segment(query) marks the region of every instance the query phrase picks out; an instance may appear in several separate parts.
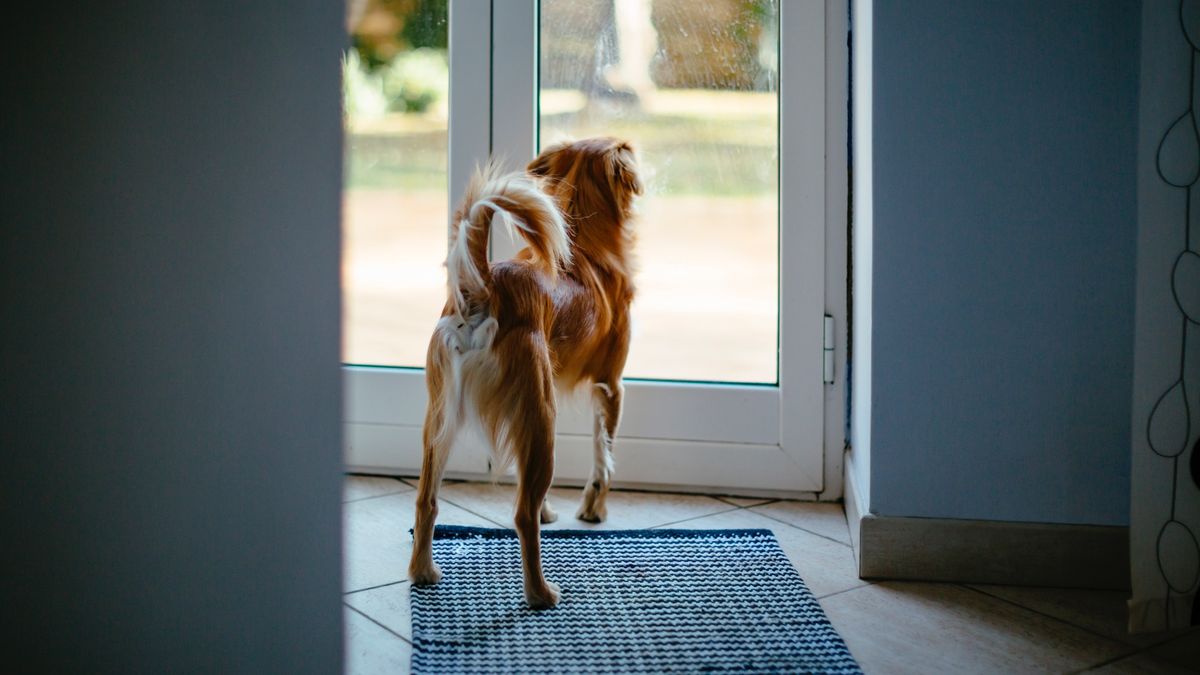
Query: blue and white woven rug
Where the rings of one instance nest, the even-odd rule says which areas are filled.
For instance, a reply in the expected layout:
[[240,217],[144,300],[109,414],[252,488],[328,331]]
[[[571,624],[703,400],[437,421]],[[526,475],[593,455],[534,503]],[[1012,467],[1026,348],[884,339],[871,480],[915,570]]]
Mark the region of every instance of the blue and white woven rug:
[[642,673],[716,671],[799,673],[861,673],[859,667],[769,529],[717,530],[542,531],[542,547],[545,576],[562,587],[562,599],[556,608],[538,612],[529,610],[524,602],[519,544],[513,530],[438,526],[432,552],[444,575],[437,585],[412,588],[413,673],[457,673],[480,672],[549,673],[576,672]]

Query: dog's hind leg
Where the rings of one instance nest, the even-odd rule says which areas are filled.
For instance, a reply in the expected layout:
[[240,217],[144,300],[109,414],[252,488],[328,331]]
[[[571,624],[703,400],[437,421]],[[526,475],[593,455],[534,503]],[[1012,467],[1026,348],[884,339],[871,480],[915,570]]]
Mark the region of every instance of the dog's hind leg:
[[423,458],[415,505],[416,516],[413,532],[413,548],[409,568],[409,577],[414,584],[420,585],[433,584],[441,579],[441,571],[432,558],[432,535],[438,511],[438,492],[448,457],[460,419],[458,408],[458,390],[454,385],[443,381],[445,370],[437,366],[432,358],[427,365],[427,379],[430,397],[423,432]]
[[554,470],[554,435],[556,411],[549,354],[542,339],[531,339],[532,352],[527,359],[520,359],[515,362],[534,363],[536,373],[523,381],[509,384],[519,390],[513,392],[513,407],[508,439],[512,444],[518,472],[517,500],[514,520],[522,551],[525,597],[532,609],[552,608],[559,601],[560,589],[545,579],[541,563],[540,522]]
[[602,522],[606,516],[606,498],[610,488],[613,465],[612,445],[621,416],[624,389],[617,377],[608,382],[598,382],[593,387],[594,436],[594,458],[592,471],[584,492],[580,507],[576,515],[578,519],[588,522]]
[[527,457],[517,456],[519,474],[516,512],[514,520],[522,551],[525,596],[531,608],[538,609],[551,607],[557,604],[560,595],[558,586],[545,580],[542,568],[540,550],[540,515],[553,473],[553,423],[544,428],[534,430],[529,441]]

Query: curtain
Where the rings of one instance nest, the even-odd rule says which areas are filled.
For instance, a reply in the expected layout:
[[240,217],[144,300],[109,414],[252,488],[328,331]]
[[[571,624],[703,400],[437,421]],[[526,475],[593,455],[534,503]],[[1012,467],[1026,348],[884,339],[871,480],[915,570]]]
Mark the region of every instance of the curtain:
[[1200,606],[1195,599],[1200,577],[1200,315],[1200,63],[1200,0],[1146,0],[1143,7],[1138,186],[1139,210],[1131,478],[1131,552],[1132,596],[1129,602],[1129,631],[1150,632],[1200,624]]

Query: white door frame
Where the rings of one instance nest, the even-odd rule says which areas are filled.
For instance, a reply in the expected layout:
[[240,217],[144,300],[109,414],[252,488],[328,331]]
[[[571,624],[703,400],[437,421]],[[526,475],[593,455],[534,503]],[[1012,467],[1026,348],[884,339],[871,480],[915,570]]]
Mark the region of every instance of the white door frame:
[[[780,0],[780,66],[779,386],[715,385],[627,380],[625,413],[615,446],[617,485],[708,492],[808,496],[828,490],[840,474],[827,471],[829,434],[825,422],[831,388],[822,383],[822,321],[826,305],[827,177],[844,182],[845,170],[827,176],[826,148],[845,139],[827,139],[826,114],[826,2]],[[450,196],[456,202],[473,167],[491,152],[517,168],[533,157],[536,142],[537,0],[504,0],[495,3],[452,0],[450,7]],[[421,369],[346,367],[346,463],[349,470],[414,475],[419,471],[421,430],[426,398]],[[583,483],[592,464],[590,403],[566,401],[560,405],[555,484]],[[480,442],[464,442],[451,453],[447,476],[480,479],[488,475],[487,454]],[[512,251],[507,241],[495,240],[493,249],[503,258]],[[829,0],[831,11],[844,10],[844,0]]]

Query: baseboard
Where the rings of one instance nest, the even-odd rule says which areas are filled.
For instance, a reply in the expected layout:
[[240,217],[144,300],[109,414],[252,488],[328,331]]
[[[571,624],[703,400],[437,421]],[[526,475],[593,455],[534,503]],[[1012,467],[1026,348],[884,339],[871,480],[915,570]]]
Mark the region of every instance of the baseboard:
[[1077,588],[1129,590],[1130,584],[1129,532],[1127,527],[899,517],[862,513],[852,477],[847,471],[845,507],[860,578],[875,580],[909,580]]

